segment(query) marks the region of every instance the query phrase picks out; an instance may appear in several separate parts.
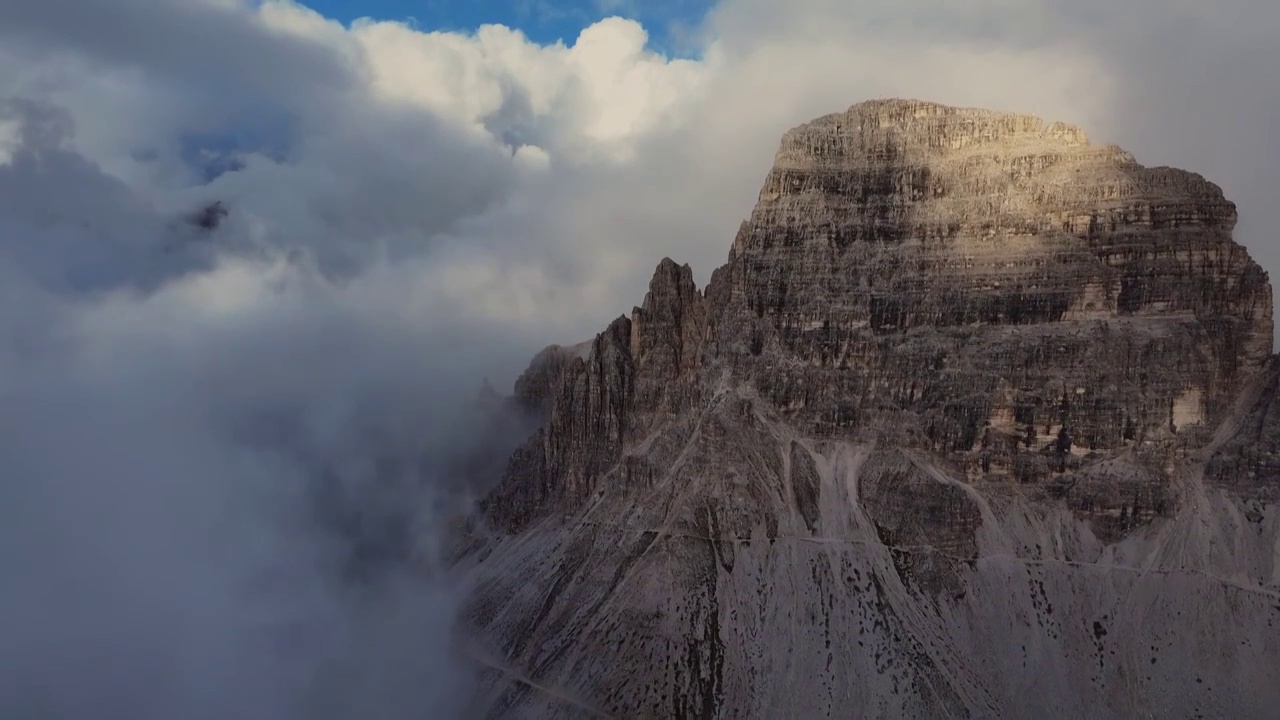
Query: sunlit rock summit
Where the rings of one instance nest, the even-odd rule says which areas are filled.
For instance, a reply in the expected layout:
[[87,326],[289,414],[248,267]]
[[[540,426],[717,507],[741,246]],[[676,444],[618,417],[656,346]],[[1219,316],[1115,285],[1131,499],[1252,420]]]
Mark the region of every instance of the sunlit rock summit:
[[705,290],[696,288],[689,267],[662,260],[642,304],[585,345],[544,350],[517,384],[514,402],[543,419],[540,429],[511,457],[501,483],[485,500],[460,553],[472,589],[462,624],[483,679],[474,709],[487,717],[815,718],[820,717],[1268,717],[1280,706],[1280,381],[1272,354],[1272,297],[1267,275],[1231,237],[1237,212],[1216,185],[1189,171],[1143,167],[1119,147],[1091,144],[1081,129],[1028,116],[901,100],[865,102],[786,132],[755,208]]

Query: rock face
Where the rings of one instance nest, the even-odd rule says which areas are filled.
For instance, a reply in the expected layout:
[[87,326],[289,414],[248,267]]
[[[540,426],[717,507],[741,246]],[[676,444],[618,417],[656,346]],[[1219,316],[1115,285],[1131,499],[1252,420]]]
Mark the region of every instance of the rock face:
[[1092,145],[1079,128],[1025,116],[893,99],[863,103],[787,132],[754,211],[703,293],[688,268],[663,260],[642,305],[577,351],[544,351],[517,385],[516,400],[545,418],[480,509],[493,535],[471,547],[460,564],[472,584],[465,623],[483,679],[475,710],[487,717],[1271,717],[1280,703],[1280,370],[1272,359],[1272,297],[1267,276],[1231,238],[1236,210],[1216,186],[1192,172],[1143,167],[1119,147]]

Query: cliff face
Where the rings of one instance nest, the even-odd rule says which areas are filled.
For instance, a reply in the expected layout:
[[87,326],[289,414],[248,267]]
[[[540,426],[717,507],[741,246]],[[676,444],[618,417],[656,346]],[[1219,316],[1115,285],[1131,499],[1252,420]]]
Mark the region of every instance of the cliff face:
[[642,306],[611,324],[584,352],[548,350],[517,385],[517,399],[547,421],[512,458],[503,482],[481,506],[494,535],[463,561],[475,585],[467,621],[487,680],[477,706],[492,716],[567,716],[595,712],[625,717],[971,716],[1193,714],[1254,716],[1280,699],[1280,549],[1280,423],[1271,421],[1279,382],[1272,361],[1271,291],[1266,275],[1231,238],[1236,209],[1210,181],[1182,170],[1144,168],[1118,147],[1091,145],[1079,128],[1029,117],[908,101],[875,101],[787,132],[753,214],[738,232],[728,261],[700,294],[688,268],[663,260]]
[[[835,434],[889,412],[912,425],[910,440],[941,452],[968,452],[983,446],[993,461],[1012,456],[1009,440],[1033,439],[1035,449],[1052,442],[1065,427],[1078,454],[1164,440],[1181,428],[1214,422],[1249,373],[1256,371],[1272,352],[1271,294],[1266,275],[1231,238],[1236,212],[1217,187],[1191,172],[1144,168],[1117,147],[1089,145],[1081,130],[1028,117],[961,110],[914,102],[866,103],[787,133],[752,217],[741,229],[712,293],[726,295],[718,327],[724,351],[765,355],[750,377],[773,404],[811,433]],[[779,355],[812,367],[801,375],[771,360]],[[744,335],[755,345],[743,349],[732,341]]]

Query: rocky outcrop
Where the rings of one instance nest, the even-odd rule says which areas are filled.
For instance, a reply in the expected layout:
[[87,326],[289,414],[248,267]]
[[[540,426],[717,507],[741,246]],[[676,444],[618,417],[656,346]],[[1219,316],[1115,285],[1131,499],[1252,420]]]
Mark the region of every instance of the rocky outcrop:
[[1263,506],[1280,504],[1280,451],[1280,361],[1273,360],[1269,370],[1255,381],[1255,387],[1241,396],[1243,407],[1238,408],[1231,420],[1223,425],[1214,441],[1206,450],[1209,457],[1205,471],[1206,481],[1248,502],[1250,519],[1259,520]]
[[[1020,438],[1033,429],[1036,447],[1052,442],[1065,426],[1080,451],[1111,450],[1217,420],[1246,377],[1271,356],[1271,294],[1266,275],[1231,238],[1236,210],[1215,185],[1190,172],[1142,167],[1118,147],[1089,145],[1082,130],[1029,117],[893,101],[860,105],[787,132],[752,217],[740,230],[720,281],[729,285],[718,328],[722,352],[767,355],[752,378],[794,421],[816,434],[835,432],[902,409],[921,419],[913,429],[937,452],[969,451],[981,445],[988,429]],[[812,366],[802,377],[767,359],[780,354]]]
[[[701,339],[706,330],[705,304],[693,281],[691,269],[665,258],[657,269],[642,307],[634,308],[631,318],[621,317],[591,343],[573,352],[554,345],[540,353],[516,384],[516,397],[527,407],[547,413],[548,421],[512,458],[506,481],[481,505],[497,527],[513,532],[558,509],[573,509],[591,495],[600,476],[623,461],[622,448],[643,438],[655,420],[676,415],[695,406],[698,395],[693,375],[700,362]],[[624,475],[644,475],[652,470],[639,458],[629,458],[623,465]]]
[[1144,168],[1120,148],[1091,144],[1079,128],[1025,116],[890,99],[864,103],[787,132],[754,210],[703,294],[686,266],[661,262],[642,305],[610,325],[584,352],[545,351],[516,386],[519,402],[544,414],[545,423],[510,460],[504,480],[481,506],[493,537],[461,561],[474,586],[466,619],[484,679],[476,710],[490,716],[747,717],[970,717],[1196,715],[1254,717],[1280,702],[1280,549],[1280,422],[1272,422],[1279,384],[1271,364],[1272,298],[1267,276],[1231,238],[1236,209],[1210,181],[1181,170]]
[[523,376],[520,386],[534,406],[542,406],[546,397],[552,397],[546,424],[512,455],[504,482],[480,505],[498,527],[513,533],[558,508],[571,512],[586,500],[600,476],[615,466],[620,458],[634,396],[635,366],[629,349],[631,322],[621,317],[595,339],[586,357],[574,357],[558,371],[547,372],[547,365],[555,366],[556,360],[539,363]]
[[705,302],[693,281],[691,269],[687,265],[679,266],[669,259],[664,259],[658,266],[642,306],[633,309],[631,320],[631,351],[641,383],[637,409],[645,414],[660,411],[673,413],[688,409],[692,398],[671,392],[671,384],[690,376],[701,364],[702,341],[707,331]]

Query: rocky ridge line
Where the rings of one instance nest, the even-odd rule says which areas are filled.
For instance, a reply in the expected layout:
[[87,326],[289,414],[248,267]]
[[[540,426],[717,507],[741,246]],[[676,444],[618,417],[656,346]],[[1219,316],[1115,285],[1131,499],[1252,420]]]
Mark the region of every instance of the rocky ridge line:
[[[703,294],[688,267],[663,260],[640,307],[613,322],[583,353],[549,348],[517,384],[517,400],[545,417],[544,425],[510,460],[504,482],[483,502],[483,514],[498,534],[467,557],[475,584],[467,622],[513,667],[618,716],[812,717],[833,712],[894,717],[1072,715],[1119,717],[1183,705],[1192,673],[1213,674],[1213,688],[1189,698],[1208,712],[1245,716],[1274,701],[1280,642],[1263,639],[1280,610],[1268,604],[1280,580],[1279,424],[1272,421],[1278,374],[1272,359],[1271,289],[1266,275],[1230,237],[1237,215],[1218,187],[1191,172],[1143,167],[1119,147],[1093,145],[1079,128],[1026,116],[892,99],[859,104],[786,133],[753,212]],[[491,716],[574,715],[572,710],[492,679]],[[1196,613],[1207,639],[1188,637],[1181,611]],[[1254,594],[1228,598],[1221,577]],[[814,697],[786,693],[786,682],[802,682]]]

